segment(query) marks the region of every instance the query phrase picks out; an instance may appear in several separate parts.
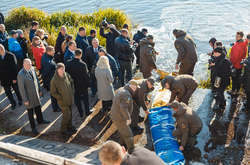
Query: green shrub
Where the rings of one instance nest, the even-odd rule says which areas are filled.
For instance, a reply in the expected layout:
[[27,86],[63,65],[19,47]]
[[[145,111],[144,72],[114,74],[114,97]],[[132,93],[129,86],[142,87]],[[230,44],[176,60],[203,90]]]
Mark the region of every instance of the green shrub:
[[[98,27],[105,17],[109,23],[115,24],[119,30],[126,22],[131,28],[131,23],[127,16],[123,11],[111,9],[112,8],[105,9],[101,9],[91,14],[82,14],[70,11],[58,12],[52,13],[50,15],[38,9],[26,7],[22,6],[23,7],[13,9],[9,12],[6,18],[6,29],[9,31],[15,29],[20,29],[18,28],[24,29],[25,36],[28,40],[29,36],[29,31],[32,21],[38,21],[40,25],[40,28],[44,29],[48,33],[49,37],[47,41],[49,45],[55,46],[56,40],[61,26],[64,25],[67,27],[68,33],[76,37],[79,27],[82,26],[86,28],[87,36],[92,28],[97,30],[97,37],[100,41],[100,45],[105,46],[105,39],[99,35],[100,28]],[[32,58],[31,50],[29,56]]]

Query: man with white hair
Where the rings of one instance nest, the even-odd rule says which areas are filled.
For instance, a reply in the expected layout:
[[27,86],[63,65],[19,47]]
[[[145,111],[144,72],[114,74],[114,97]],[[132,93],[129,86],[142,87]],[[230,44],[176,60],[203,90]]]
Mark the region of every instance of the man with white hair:
[[129,154],[125,149],[124,147],[117,143],[113,141],[107,141],[101,148],[99,152],[99,158],[102,164],[103,165],[164,165],[165,163],[153,152],[145,148],[141,147],[136,147],[133,151],[133,152]]
[[46,124],[50,123],[50,122],[43,119],[43,116],[41,111],[41,107],[40,96],[42,95],[41,90],[40,84],[35,71],[33,67],[32,68],[32,63],[30,59],[26,58],[23,62],[23,67],[18,74],[18,85],[24,104],[25,105],[27,109],[32,132],[35,135],[39,134],[36,128],[33,114],[35,110],[35,112],[37,119],[38,124]]
[[12,87],[15,92],[17,96],[19,105],[22,105],[22,99],[18,89],[17,82],[17,75],[18,71],[17,66],[17,61],[15,55],[9,52],[7,52],[2,44],[0,44],[0,81],[5,91],[5,93],[11,104],[12,111],[13,110],[14,110],[16,106],[16,102],[13,96],[11,89]]

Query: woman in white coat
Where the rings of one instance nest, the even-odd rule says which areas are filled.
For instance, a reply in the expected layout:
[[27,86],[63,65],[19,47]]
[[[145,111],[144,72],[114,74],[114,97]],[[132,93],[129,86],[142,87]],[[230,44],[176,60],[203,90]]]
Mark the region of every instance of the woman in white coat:
[[98,61],[97,64],[97,66],[95,70],[95,76],[97,80],[97,85],[98,97],[101,101],[102,99],[102,111],[105,112],[109,111],[112,105],[112,101],[114,96],[114,92],[113,83],[114,79],[113,78],[111,68],[110,70],[109,59],[105,56],[101,56]]

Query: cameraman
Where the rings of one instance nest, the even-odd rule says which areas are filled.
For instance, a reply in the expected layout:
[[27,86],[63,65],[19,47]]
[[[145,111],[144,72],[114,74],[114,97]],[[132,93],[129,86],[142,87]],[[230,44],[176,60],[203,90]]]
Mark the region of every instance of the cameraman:
[[215,110],[224,109],[226,105],[225,97],[224,96],[224,92],[226,88],[230,83],[230,79],[231,67],[230,69],[231,64],[230,61],[225,58],[226,55],[222,47],[218,47],[214,49],[214,53],[213,54],[214,58],[212,62],[208,65],[211,67],[211,82],[213,89],[214,96],[216,101],[215,107],[214,108]]
[[[108,54],[112,55],[115,59],[117,59],[116,57],[115,46],[115,42],[116,36],[117,38],[120,34],[120,32],[116,29],[115,25],[111,24],[108,24],[106,20],[104,20],[101,24],[100,31],[100,35],[105,38],[106,38],[106,47]],[[108,33],[104,33],[105,28],[110,30]]]
[[116,50],[117,56],[118,62],[119,60],[120,68],[120,85],[124,86],[124,81],[125,73],[126,71],[126,80],[129,81],[132,79],[132,64],[134,57],[134,49],[135,49],[131,44],[131,43],[128,39],[128,31],[127,29],[123,29],[121,30],[121,34],[120,36],[116,38],[115,43]]

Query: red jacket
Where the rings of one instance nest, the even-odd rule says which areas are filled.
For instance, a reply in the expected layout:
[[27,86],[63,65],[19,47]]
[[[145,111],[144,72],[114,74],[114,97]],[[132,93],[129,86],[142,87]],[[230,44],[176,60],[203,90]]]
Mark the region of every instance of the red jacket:
[[243,41],[238,41],[234,43],[234,45],[231,49],[230,60],[233,65],[233,67],[237,69],[241,69],[242,67],[242,65],[240,65],[241,61],[246,58],[247,48],[247,42],[246,42],[242,40]]
[[36,47],[32,46],[33,57],[34,57],[37,69],[40,70],[41,68],[41,60],[42,56],[45,52],[46,50],[44,46],[38,47]]

